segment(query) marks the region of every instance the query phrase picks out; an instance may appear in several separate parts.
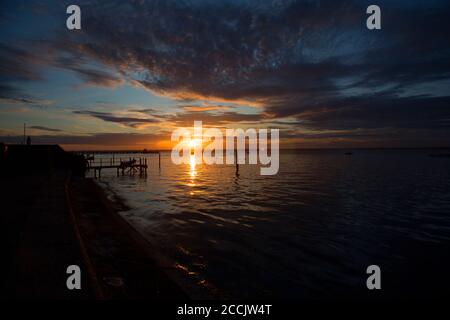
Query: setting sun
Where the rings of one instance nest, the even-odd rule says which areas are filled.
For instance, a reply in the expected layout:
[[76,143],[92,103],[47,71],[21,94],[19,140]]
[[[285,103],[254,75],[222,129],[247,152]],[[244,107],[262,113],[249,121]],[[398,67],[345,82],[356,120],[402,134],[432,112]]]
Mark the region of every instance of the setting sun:
[[199,139],[191,139],[189,142],[189,147],[191,148],[195,148],[200,145],[201,145],[201,143]]

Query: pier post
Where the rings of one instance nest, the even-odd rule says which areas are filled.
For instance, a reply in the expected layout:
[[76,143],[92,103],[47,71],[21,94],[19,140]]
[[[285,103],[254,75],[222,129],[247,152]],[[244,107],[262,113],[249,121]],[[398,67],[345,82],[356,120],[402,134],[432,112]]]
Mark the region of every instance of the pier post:
[[236,173],[235,171],[236,176],[239,176],[239,169],[238,158],[237,147],[236,145],[235,153],[236,169]]
[[158,152],[159,160],[159,170],[161,170],[161,156],[160,152]]

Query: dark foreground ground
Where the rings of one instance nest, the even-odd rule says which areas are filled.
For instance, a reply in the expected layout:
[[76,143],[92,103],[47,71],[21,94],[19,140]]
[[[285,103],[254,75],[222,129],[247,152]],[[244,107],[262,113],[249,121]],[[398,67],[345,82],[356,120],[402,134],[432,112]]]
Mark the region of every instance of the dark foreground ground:
[[[172,299],[188,297],[166,274],[171,272],[171,266],[154,258],[144,240],[119,217],[100,189],[90,179],[73,179],[69,184],[66,174],[60,173],[49,175],[30,175],[22,177],[2,177],[0,185],[1,202],[0,227],[0,247],[3,257],[1,265],[1,298],[29,298],[88,299],[135,298]],[[69,290],[66,286],[67,275],[66,270],[69,265],[77,265],[81,268],[82,290]]]
[[65,193],[65,174],[49,176],[32,175],[2,178],[0,189],[2,199],[0,243],[2,254],[5,258],[1,264],[2,274],[1,290],[3,298],[51,298],[74,299],[86,299],[93,298],[92,285],[82,273],[82,290],[68,290],[66,286],[66,268],[70,265],[79,265],[83,270],[84,264],[79,244],[74,232]]

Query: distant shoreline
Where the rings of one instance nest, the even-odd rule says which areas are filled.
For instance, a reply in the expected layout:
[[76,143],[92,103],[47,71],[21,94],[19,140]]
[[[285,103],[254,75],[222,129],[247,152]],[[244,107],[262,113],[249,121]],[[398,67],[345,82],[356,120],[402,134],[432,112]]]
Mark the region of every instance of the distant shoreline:
[[[293,151],[305,151],[312,150],[310,151],[331,150],[341,151],[352,150],[450,150],[450,146],[448,147],[348,147],[350,148],[342,147],[318,148],[280,148],[280,152]],[[163,153],[171,152],[171,149],[153,150],[149,150],[145,152],[142,150],[134,150],[136,149],[124,150],[118,149],[116,150],[113,149],[109,150],[67,150],[67,152],[78,153],[104,154],[109,154],[113,153],[117,154],[121,153],[126,154],[138,154],[147,153],[152,154],[160,152]]]

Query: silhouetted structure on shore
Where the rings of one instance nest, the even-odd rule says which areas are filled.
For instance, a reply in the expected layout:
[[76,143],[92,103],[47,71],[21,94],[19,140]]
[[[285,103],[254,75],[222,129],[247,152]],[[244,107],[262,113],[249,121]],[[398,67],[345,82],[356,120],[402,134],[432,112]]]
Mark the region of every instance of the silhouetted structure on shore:
[[52,173],[58,171],[71,171],[73,175],[84,176],[86,169],[86,162],[83,156],[78,155],[66,152],[58,145],[10,145],[0,144],[1,158],[1,165],[3,174],[12,175],[18,175],[34,173]]
[[5,155],[6,145],[4,143],[0,143],[0,166],[2,166],[5,159]]

